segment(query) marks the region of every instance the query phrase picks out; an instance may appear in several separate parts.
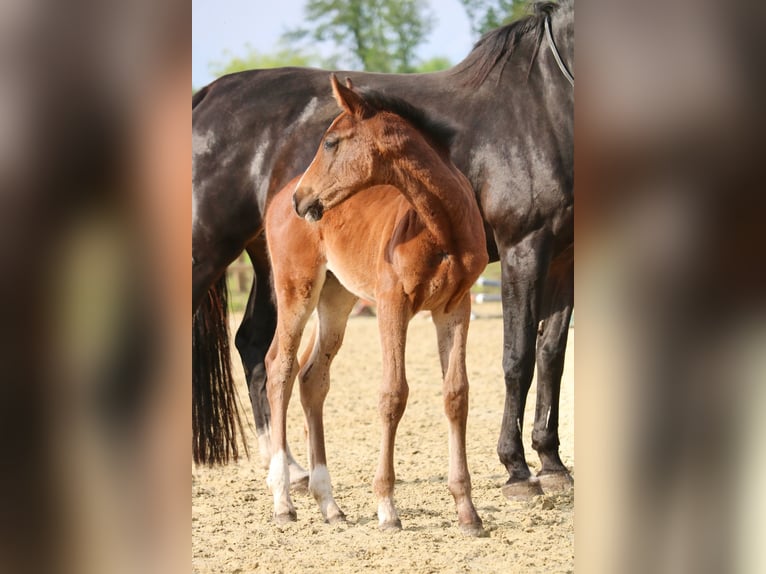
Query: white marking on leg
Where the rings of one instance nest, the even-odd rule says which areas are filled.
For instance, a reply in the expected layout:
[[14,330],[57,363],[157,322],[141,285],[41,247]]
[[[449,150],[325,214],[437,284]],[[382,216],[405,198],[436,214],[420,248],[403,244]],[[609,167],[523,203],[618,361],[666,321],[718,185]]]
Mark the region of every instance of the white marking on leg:
[[265,468],[270,468],[271,453],[270,455],[271,446],[270,425],[266,425],[260,429],[256,429],[257,433],[257,437],[262,466]]
[[517,428],[520,435],[522,432],[521,424],[520,422],[520,418],[516,418]]
[[311,471],[309,481],[309,490],[317,501],[323,517],[329,521],[342,515],[333,497],[333,490],[329,472],[325,465],[319,464]]
[[329,472],[325,465],[319,464],[311,471],[310,478],[309,488],[311,492],[317,499],[324,498],[328,496],[332,497],[332,487]]
[[548,429],[551,412],[551,408],[550,405],[547,412],[546,423],[546,429]]
[[379,500],[378,505],[378,511],[379,525],[382,526],[385,524],[394,524],[398,519],[398,515],[395,508],[393,498],[384,498]]
[[272,457],[267,480],[267,484],[273,493],[275,515],[281,515],[288,514],[295,511],[289,493],[289,480],[287,456],[284,450],[280,450]]

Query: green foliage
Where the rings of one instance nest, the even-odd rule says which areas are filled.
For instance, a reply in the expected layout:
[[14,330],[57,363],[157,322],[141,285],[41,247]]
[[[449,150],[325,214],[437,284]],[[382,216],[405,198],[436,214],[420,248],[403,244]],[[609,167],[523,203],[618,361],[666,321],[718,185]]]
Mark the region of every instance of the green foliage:
[[450,68],[453,64],[448,58],[437,56],[421,62],[415,67],[414,71],[419,73],[434,72]]
[[293,30],[284,37],[288,41],[330,42],[343,51],[336,54],[336,62],[350,67],[379,72],[412,72],[416,70],[415,51],[431,31],[433,26],[433,15],[427,11],[425,0],[308,0],[305,9],[305,21],[310,24],[306,27]]
[[460,0],[465,10],[470,23],[472,31],[477,37],[493,29],[509,23],[527,14],[527,10],[528,2],[524,0]]
[[277,51],[271,54],[260,54],[248,45],[248,52],[243,56],[236,56],[227,51],[228,60],[220,62],[212,62],[209,66],[210,72],[217,76],[253,69],[275,68],[289,66],[319,66],[323,63],[314,56],[307,55],[301,51],[284,46],[280,47]]
[[[269,54],[259,53],[250,46],[244,55],[236,55],[226,51],[222,60],[210,63],[209,69],[216,77],[249,69],[295,66],[312,66],[333,69],[346,68],[380,72],[432,72],[449,68],[453,64],[446,57],[435,57],[425,61],[418,61],[414,52],[432,30],[434,21],[425,0],[306,0],[304,21],[311,24],[284,34],[276,51]],[[316,42],[325,42],[337,48],[333,54],[323,59],[316,55]]]

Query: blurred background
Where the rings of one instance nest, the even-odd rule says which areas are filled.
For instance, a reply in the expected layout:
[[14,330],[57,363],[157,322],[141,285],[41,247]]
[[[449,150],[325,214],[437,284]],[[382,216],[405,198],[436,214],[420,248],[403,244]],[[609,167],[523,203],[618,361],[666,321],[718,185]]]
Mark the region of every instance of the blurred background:
[[[456,2],[284,2],[285,13],[261,30],[262,14],[281,13],[270,3],[193,2],[4,0],[0,1],[0,356],[4,368],[0,390],[0,572],[188,572],[190,560],[190,222],[189,93],[218,74],[253,65],[301,64],[409,71],[453,64],[483,29],[515,15],[516,3],[475,0]],[[764,353],[766,347],[763,159],[763,2],[615,1],[581,3],[576,10],[577,315],[576,398],[577,435],[576,568],[583,572],[763,572],[764,566]],[[355,53],[341,8],[364,5],[363,16],[387,24],[376,52]],[[206,39],[218,31],[250,26],[252,36],[229,44]],[[443,25],[449,39],[429,44]]]
[[274,4],[244,0],[227,0],[222,3],[193,0],[192,67],[193,88],[197,90],[221,75],[246,69],[286,66],[308,66],[381,72],[425,72],[448,68],[462,60],[482,34],[526,13],[524,2],[509,0],[287,0]]

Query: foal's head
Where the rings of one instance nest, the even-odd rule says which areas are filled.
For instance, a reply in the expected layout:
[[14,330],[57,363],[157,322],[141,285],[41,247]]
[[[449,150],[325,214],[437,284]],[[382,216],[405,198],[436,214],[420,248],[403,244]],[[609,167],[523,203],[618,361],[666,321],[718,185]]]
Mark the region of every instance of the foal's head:
[[413,135],[419,133],[434,148],[446,154],[454,132],[452,128],[430,118],[421,110],[402,100],[376,93],[358,93],[347,78],[347,86],[341,85],[332,73],[331,82],[333,95],[342,112],[325,132],[316,155],[298,183],[293,198],[293,204],[298,215],[312,221],[321,220],[324,210],[332,208],[361,190],[374,185],[392,183],[392,173]]

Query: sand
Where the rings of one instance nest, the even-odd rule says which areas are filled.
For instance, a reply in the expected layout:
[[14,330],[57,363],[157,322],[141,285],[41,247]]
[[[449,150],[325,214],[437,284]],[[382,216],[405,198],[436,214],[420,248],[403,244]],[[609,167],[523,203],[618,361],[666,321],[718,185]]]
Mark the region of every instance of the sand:
[[[252,457],[221,468],[192,467],[192,570],[199,573],[410,572],[421,574],[441,572],[572,572],[574,568],[574,492],[542,495],[525,502],[509,502],[499,489],[508,477],[496,454],[504,397],[501,362],[502,346],[502,321],[498,304],[475,305],[478,316],[470,325],[467,364],[471,387],[467,438],[468,462],[473,484],[473,500],[486,529],[486,538],[463,537],[457,526],[454,502],[445,485],[448,465],[447,424],[442,405],[440,375],[433,324],[427,317],[415,317],[409,328],[407,354],[409,401],[399,428],[396,446],[396,502],[404,528],[398,532],[379,532],[371,484],[377,462],[380,426],[376,409],[381,363],[376,318],[360,317],[350,319],[345,342],[333,366],[333,380],[325,408],[325,426],[329,468],[337,502],[348,518],[346,524],[326,525],[313,498],[303,492],[292,496],[299,516],[297,522],[279,526],[272,522],[272,498],[265,484],[266,472],[260,464],[242,369],[235,358],[235,374],[249,423],[247,434]],[[574,333],[571,329],[562,385],[560,427],[562,461],[574,472],[574,390],[573,357]],[[296,388],[288,414],[288,439],[295,456],[303,464],[306,460],[302,412]],[[540,465],[530,441],[535,392],[534,382],[526,410],[524,434],[528,461],[534,472]]]

